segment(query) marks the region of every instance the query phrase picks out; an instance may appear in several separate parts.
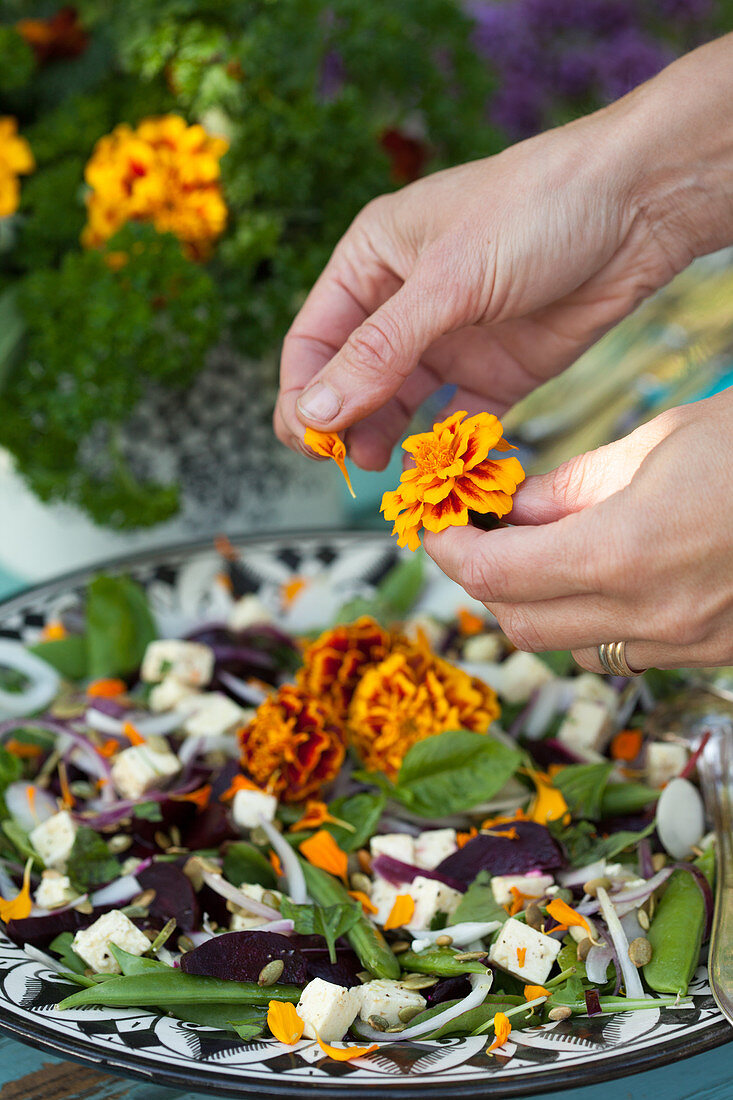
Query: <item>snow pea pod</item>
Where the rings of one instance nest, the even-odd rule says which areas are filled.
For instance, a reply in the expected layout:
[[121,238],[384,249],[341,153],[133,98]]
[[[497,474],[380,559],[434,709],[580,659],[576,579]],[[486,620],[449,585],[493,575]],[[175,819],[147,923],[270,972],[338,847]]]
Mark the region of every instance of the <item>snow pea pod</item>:
[[100,984],[77,991],[58,1004],[61,1009],[78,1007],[84,1005],[99,1005],[113,1007],[143,1007],[193,1003],[242,1004],[267,1006],[271,999],[297,1003],[301,994],[300,988],[292,985],[274,985],[262,988],[256,982],[243,982],[187,974],[177,969],[170,968],[166,971],[153,969],[133,975],[123,975]]
[[460,960],[451,948],[438,947],[417,952],[408,951],[399,956],[399,960],[404,971],[415,972],[446,977],[456,976],[471,973],[485,973],[487,968],[483,963],[477,960]]
[[[647,935],[652,948],[652,958],[644,967],[644,978],[649,987],[658,993],[685,994],[698,963],[706,917],[706,906],[701,891],[692,874],[684,870],[677,870],[670,877]],[[712,847],[693,863],[704,873],[711,886],[714,875],[714,853]]]

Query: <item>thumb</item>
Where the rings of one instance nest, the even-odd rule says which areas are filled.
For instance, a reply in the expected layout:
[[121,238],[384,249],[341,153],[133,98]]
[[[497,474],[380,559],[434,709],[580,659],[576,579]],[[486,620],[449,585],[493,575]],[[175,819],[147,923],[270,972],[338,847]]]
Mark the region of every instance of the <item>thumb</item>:
[[353,331],[340,350],[316,376],[297,402],[298,416],[314,428],[341,431],[382,407],[397,392],[416,366],[425,350],[439,337],[456,326],[455,297],[445,285],[445,273],[440,285],[424,266],[416,269],[395,294]]

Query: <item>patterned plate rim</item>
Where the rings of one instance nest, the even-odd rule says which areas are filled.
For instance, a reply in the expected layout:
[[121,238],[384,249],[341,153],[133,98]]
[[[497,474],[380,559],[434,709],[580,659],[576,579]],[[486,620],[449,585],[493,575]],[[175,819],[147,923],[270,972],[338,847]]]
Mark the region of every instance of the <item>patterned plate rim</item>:
[[[370,1082],[313,1079],[312,1085],[323,1089],[336,1100],[344,1100],[355,1095],[372,1096],[376,1087],[385,1100],[396,1100],[417,1089],[432,1096],[444,1094],[447,1084],[451,1092],[462,1098],[497,1097],[518,1097],[526,1094],[586,1086],[658,1068],[680,1058],[703,1053],[733,1041],[733,1031],[722,1017],[707,1027],[681,1033],[646,1049],[617,1053],[573,1067],[561,1065],[538,1073],[518,1073],[510,1078],[492,1077],[483,1082],[417,1077],[403,1080],[399,1085],[388,1083],[382,1075]],[[208,1095],[227,1097],[242,1095],[300,1096],[306,1082],[262,1074],[256,1077],[238,1071],[209,1074],[204,1066],[179,1070],[147,1061],[141,1054],[104,1050],[93,1041],[60,1034],[52,1020],[35,1022],[15,1017],[13,1004],[0,1000],[0,1031],[43,1052],[127,1077],[190,1092],[192,1084]],[[156,548],[117,555],[32,585],[0,602],[0,619],[24,609],[34,598],[51,596],[81,584],[100,570],[122,571],[201,554],[212,548],[212,538],[179,541]],[[385,549],[394,544],[388,536],[371,530],[325,529],[229,535],[233,544],[243,549],[274,543],[299,546],[332,540],[356,543],[365,539],[384,544]]]

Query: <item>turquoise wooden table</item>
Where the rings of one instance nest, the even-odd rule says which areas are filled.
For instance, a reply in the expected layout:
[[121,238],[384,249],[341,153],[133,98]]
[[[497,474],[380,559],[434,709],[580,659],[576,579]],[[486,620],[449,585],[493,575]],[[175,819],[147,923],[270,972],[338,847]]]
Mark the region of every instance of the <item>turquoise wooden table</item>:
[[[0,1100],[189,1100],[204,1093],[185,1092],[126,1079],[56,1058],[0,1034]],[[655,1100],[733,1100],[733,1042],[709,1052],[673,1063],[665,1067],[593,1086],[550,1093],[532,1093],[531,1100],[552,1100],[562,1096],[577,1100]],[[0,599],[19,589],[19,583],[0,569]]]

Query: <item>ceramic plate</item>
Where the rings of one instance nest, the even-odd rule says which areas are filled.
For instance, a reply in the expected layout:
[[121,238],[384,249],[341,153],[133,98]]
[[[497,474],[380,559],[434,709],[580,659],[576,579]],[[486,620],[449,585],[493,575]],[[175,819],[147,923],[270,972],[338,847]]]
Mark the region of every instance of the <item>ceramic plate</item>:
[[[5,938],[0,936],[0,1028],[19,1039],[54,1054],[187,1091],[198,1090],[221,1096],[250,1095],[301,1096],[310,1085],[330,1097],[398,1097],[438,1095],[507,1097],[598,1082],[657,1066],[728,1042],[732,1034],[711,998],[704,967],[699,969],[690,990],[694,1008],[682,1011],[658,1010],[584,1019],[514,1032],[507,1046],[510,1058],[485,1055],[486,1037],[392,1044],[367,1058],[342,1064],[327,1059],[313,1042],[304,1040],[288,1050],[274,1040],[245,1043],[225,1033],[148,1012],[94,1008],[60,1012],[53,1007],[68,991],[68,985]],[[241,550],[251,590],[277,609],[283,584],[294,576],[308,580],[281,622],[297,630],[325,624],[348,597],[367,592],[393,566],[398,554],[390,539],[373,534],[314,534],[233,540]],[[133,574],[146,588],[163,633],[176,635],[198,622],[215,619],[223,611],[223,589],[215,579],[221,563],[209,544],[196,544],[131,557],[104,567]],[[37,587],[0,606],[0,636],[35,641],[46,622],[76,600],[90,574],[87,570]],[[435,570],[423,598],[423,608],[446,615],[469,602],[463,592]]]

